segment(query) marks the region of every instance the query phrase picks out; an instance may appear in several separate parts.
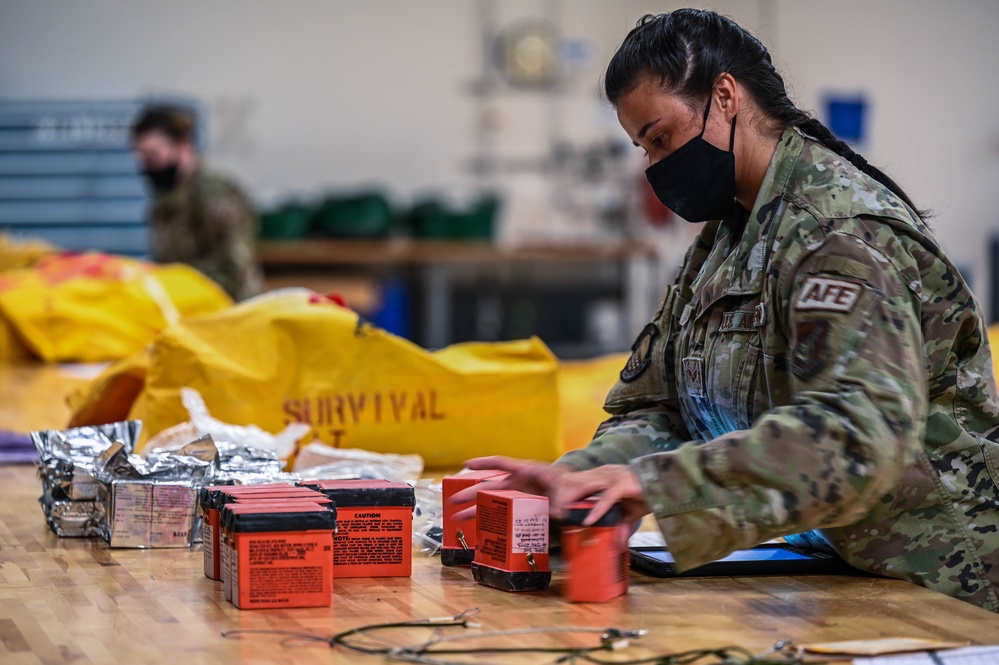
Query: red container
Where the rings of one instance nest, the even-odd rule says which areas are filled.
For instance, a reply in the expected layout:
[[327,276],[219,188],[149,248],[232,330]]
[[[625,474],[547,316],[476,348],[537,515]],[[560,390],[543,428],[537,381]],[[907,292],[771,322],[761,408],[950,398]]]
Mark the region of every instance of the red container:
[[627,593],[629,577],[629,547],[630,525],[624,523],[621,510],[616,506],[606,513],[595,523],[589,526],[581,525],[594,505],[595,501],[584,501],[570,506],[569,513],[561,526],[561,543],[566,572],[566,581],[563,587],[563,594],[567,600],[574,602],[605,602]]
[[298,504],[252,503],[229,505],[223,513],[222,521],[232,545],[231,593],[233,605],[241,609],[323,607],[332,605],[333,572],[331,556],[336,520],[334,511],[314,504]]
[[452,505],[449,500],[457,492],[487,480],[500,480],[508,476],[507,472],[495,470],[476,470],[453,476],[445,477],[442,482],[443,504],[443,539],[441,551],[441,563],[446,566],[466,566],[471,564],[474,559],[476,543],[476,521],[474,517],[460,521],[454,520],[453,515],[474,504],[474,500],[464,504]]
[[204,562],[203,568],[205,576],[215,580],[221,580],[221,564],[218,508],[238,495],[249,494],[258,494],[293,491],[300,494],[302,489],[288,484],[275,483],[258,485],[224,485],[203,487],[199,492],[199,501],[202,512],[202,542]]
[[481,584],[508,591],[534,591],[547,589],[551,580],[548,549],[549,543],[549,506],[547,497],[509,490],[494,491],[484,490],[477,494],[477,521],[475,558],[471,566],[474,579]]
[[412,520],[415,503],[415,489],[405,483],[382,480],[341,480],[320,482],[316,487],[336,504],[338,529],[334,541],[334,576],[338,578],[371,577],[410,577],[412,570]]
[[230,530],[233,513],[257,510],[252,506],[262,506],[277,509],[292,508],[308,510],[314,510],[314,506],[318,505],[333,514],[336,519],[336,509],[330,499],[317,494],[317,498],[263,499],[259,501],[248,501],[244,503],[231,503],[223,505],[219,510],[219,577],[222,581],[222,589],[226,600],[232,602],[233,584],[232,570],[235,565],[235,541]]

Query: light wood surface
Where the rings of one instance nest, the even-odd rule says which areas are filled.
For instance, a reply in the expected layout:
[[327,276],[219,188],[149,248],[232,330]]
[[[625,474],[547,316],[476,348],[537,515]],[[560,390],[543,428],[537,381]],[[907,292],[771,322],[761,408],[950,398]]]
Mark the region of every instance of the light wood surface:
[[[333,608],[239,611],[223,599],[221,586],[202,576],[202,550],[112,550],[100,540],[59,538],[49,531],[37,501],[41,487],[31,466],[6,466],[0,470],[0,664],[58,663],[223,663],[384,662],[377,658],[330,650],[323,645],[284,647],[279,638],[262,634],[224,639],[220,631],[234,629],[286,629],[327,635],[363,624],[449,615],[478,606],[483,630],[531,627],[584,626],[649,629],[650,633],[619,657],[634,657],[672,650],[739,644],[757,652],[786,637],[803,642],[906,636],[993,644],[999,637],[999,616],[904,582],[873,578],[818,576],[655,580],[632,572],[630,594],[605,604],[570,604],[561,598],[562,573],[556,572],[551,589],[544,593],[510,594],[476,585],[467,569],[442,568],[438,559],[416,553],[412,578],[336,580]],[[64,418],[61,391],[76,382],[57,368],[9,370],[0,370],[0,397],[5,398],[0,427],[57,426]],[[553,657],[518,657],[473,662],[553,662]],[[593,644],[587,638],[545,638],[538,643]],[[427,634],[414,632],[401,640],[413,643]],[[22,390],[12,389],[11,377],[18,377]],[[511,638],[509,643],[525,644],[526,638]]]

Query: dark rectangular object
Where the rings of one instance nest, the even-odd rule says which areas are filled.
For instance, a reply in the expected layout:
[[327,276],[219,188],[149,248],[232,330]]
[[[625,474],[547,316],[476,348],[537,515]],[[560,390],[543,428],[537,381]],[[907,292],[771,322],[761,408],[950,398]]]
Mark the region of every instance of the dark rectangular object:
[[841,558],[832,555],[802,550],[783,544],[764,544],[748,550],[739,550],[722,559],[682,573],[677,572],[673,558],[664,547],[631,547],[631,565],[633,569],[654,577],[749,576],[771,575],[840,574],[854,571]]

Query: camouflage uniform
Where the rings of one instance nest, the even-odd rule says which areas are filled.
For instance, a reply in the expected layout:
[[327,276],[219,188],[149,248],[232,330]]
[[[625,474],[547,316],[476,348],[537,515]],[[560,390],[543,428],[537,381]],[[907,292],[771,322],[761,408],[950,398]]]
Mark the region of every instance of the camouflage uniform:
[[792,129],[784,132],[750,215],[707,225],[691,247],[676,281],[668,290],[653,322],[644,330],[604,407],[612,414],[586,448],[568,453],[558,462],[579,469],[614,463],[631,465],[678,565],[685,570],[777,536],[816,529],[853,567],[905,579],[999,612],[999,403],[983,321],[975,298],[919,218],[887,189],[820,144]]
[[256,218],[252,207],[237,187],[219,176],[199,167],[188,179],[174,190],[157,196],[150,214],[153,259],[160,262],[181,262],[193,266],[221,285],[234,299],[242,299],[260,292],[261,278],[255,261],[254,244],[256,233]]

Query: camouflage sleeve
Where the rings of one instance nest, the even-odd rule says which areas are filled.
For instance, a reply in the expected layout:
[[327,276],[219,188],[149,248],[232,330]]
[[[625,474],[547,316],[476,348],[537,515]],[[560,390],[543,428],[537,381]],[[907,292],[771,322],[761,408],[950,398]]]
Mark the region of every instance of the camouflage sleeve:
[[791,404],[768,410],[748,430],[734,431],[709,442],[645,456],[631,463],[679,567],[685,570],[782,534],[854,523],[899,481],[923,438],[927,409],[927,382],[918,305],[883,252],[856,236],[832,233],[816,247],[808,247],[792,269],[784,271],[772,296],[788,344],[781,362],[790,366]]
[[674,346],[676,313],[687,303],[679,297],[679,288],[674,285],[668,289],[652,321],[645,327],[632,347],[632,353],[616,384],[609,393],[603,408],[614,415],[599,427],[590,443],[585,448],[564,454],[556,463],[578,470],[584,470],[608,464],[627,464],[641,456],[674,449],[690,438],[680,416],[676,393],[673,350]]
[[205,226],[205,235],[208,240],[207,250],[191,261],[192,265],[223,287],[235,299],[240,299],[252,294],[247,291],[247,277],[255,272],[255,250],[256,220],[252,210],[238,193],[219,188],[204,197],[199,222]]
[[640,457],[654,453],[673,450],[687,441],[687,437],[678,433],[674,424],[679,415],[674,405],[666,403],[652,405],[614,416],[603,422],[597,430],[592,441],[583,449],[568,452],[554,463],[567,466],[575,470],[585,470],[608,464],[628,464]]

